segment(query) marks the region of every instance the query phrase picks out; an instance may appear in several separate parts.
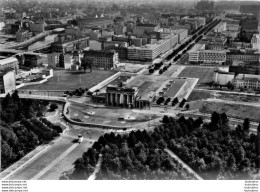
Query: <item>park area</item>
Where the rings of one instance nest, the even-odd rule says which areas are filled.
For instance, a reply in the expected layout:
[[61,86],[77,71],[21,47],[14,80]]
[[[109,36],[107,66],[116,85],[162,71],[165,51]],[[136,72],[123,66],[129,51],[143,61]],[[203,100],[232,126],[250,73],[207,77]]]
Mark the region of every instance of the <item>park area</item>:
[[179,77],[197,78],[199,78],[198,84],[203,84],[208,83],[213,81],[213,77],[214,71],[218,69],[217,67],[212,67],[198,66],[194,67],[186,66],[181,72],[178,76]]
[[93,125],[97,124],[105,126],[107,125],[114,126],[119,126],[119,128],[122,128],[126,126],[134,126],[160,117],[154,114],[146,114],[142,113],[134,112],[132,110],[121,108],[101,108],[86,106],[74,103],[72,104],[74,105],[69,105],[68,108],[68,115],[70,119],[75,121],[84,123],[93,124]]
[[42,84],[25,86],[19,89],[20,90],[39,90],[46,91],[44,90],[55,91],[59,90],[64,91],[69,90],[74,90],[80,87],[85,88],[90,88],[94,86],[108,78],[116,73],[116,71],[108,71],[94,70],[90,73],[89,71],[85,72],[74,72],[63,70],[55,70],[54,73],[54,77],[49,79],[47,82]]

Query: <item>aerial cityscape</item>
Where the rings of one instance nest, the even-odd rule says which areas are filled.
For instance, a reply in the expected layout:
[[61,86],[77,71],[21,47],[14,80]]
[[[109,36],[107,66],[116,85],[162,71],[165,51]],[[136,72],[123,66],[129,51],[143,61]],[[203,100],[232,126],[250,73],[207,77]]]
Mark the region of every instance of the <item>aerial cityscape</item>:
[[182,0],[97,0],[1,0],[0,5],[0,82],[1,180],[260,180],[260,1]]

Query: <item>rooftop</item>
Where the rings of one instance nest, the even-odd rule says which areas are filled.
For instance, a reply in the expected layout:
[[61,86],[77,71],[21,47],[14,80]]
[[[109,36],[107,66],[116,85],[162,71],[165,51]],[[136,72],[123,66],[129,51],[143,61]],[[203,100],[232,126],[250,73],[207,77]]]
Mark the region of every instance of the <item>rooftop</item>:
[[12,62],[18,62],[18,60],[14,57],[10,57],[5,59],[0,60],[0,65],[4,65],[9,63]]

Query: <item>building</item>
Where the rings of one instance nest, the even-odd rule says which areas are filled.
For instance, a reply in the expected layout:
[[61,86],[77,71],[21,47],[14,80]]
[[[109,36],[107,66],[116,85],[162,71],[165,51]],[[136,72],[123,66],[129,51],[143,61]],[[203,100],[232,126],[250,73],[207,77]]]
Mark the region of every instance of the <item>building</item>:
[[22,42],[26,40],[31,38],[33,34],[31,34],[33,33],[25,30],[20,30],[16,32],[16,41],[18,42]]
[[190,64],[198,64],[199,60],[199,53],[201,50],[205,50],[205,44],[195,44],[192,48],[192,49],[188,51],[189,56],[189,60]]
[[196,9],[202,11],[211,11],[215,9],[214,4],[214,2],[209,0],[201,0],[197,2]]
[[59,67],[60,59],[60,54],[62,53],[50,53],[52,54],[48,54],[48,66],[49,66],[54,68]]
[[103,49],[102,44],[102,42],[95,40],[90,40],[89,43],[89,49],[92,50],[101,51]]
[[89,46],[89,37],[80,38],[76,39],[65,39],[65,37],[61,35],[58,35],[53,44],[52,42],[51,49],[52,47],[52,52],[65,53],[70,53],[76,50],[82,50],[87,47]]
[[218,33],[222,33],[220,32],[226,31],[226,23],[225,22],[221,22],[216,26],[215,26],[213,30],[214,30],[214,32]]
[[203,44],[197,44],[188,52],[189,54],[189,60],[190,64],[210,65],[215,65],[213,64],[222,65],[226,63],[226,52],[224,51],[209,50],[205,50],[205,45]]
[[235,78],[233,83],[234,83],[235,88],[256,90],[260,90],[260,75],[243,74],[238,74]]
[[131,60],[135,60],[152,61],[164,53],[168,51],[175,46],[178,42],[178,35],[170,35],[163,39],[162,39],[153,44],[148,44],[144,46],[141,47],[137,47],[133,46],[127,48],[127,58]]
[[11,68],[12,69],[13,69],[16,75],[18,72],[19,67],[18,63],[19,63],[17,58],[13,57],[8,57],[10,58],[2,59],[0,61],[0,71],[4,71]]
[[40,54],[32,52],[25,52],[24,55],[24,65],[28,67],[37,67],[42,65],[43,63],[43,59]]
[[117,53],[114,51],[100,51],[90,50],[88,51],[84,51],[84,55],[83,58],[84,62],[88,63],[89,66],[90,64],[92,68],[97,68],[107,70],[109,70],[115,67],[115,65],[118,61],[118,53]]
[[126,34],[124,33],[128,30],[127,29],[123,24],[114,24],[113,27],[115,36],[116,35],[121,35]]
[[260,75],[260,64],[258,63],[238,63],[237,65],[235,61],[233,64],[229,66],[229,72],[234,72],[236,74],[242,73],[243,74],[247,74]]
[[15,90],[16,88],[16,81],[15,74],[14,70],[11,70],[7,69],[5,70],[0,70],[0,94],[4,94],[9,93]]
[[260,6],[258,1],[258,4],[250,5],[241,5],[240,8],[240,13],[248,13],[253,14],[256,18],[260,18]]
[[142,37],[150,32],[157,31],[159,28],[159,26],[154,24],[143,24],[139,23],[141,24],[137,24],[133,31],[134,32],[132,33],[138,37]]
[[257,49],[260,50],[260,35],[258,34],[254,34],[251,40],[252,47],[253,49]]
[[228,65],[234,61],[241,61],[245,62],[254,63],[259,62],[260,58],[260,53],[253,49],[231,49],[225,54],[227,54],[226,59]]
[[172,29],[170,32],[175,34],[178,35],[178,44],[181,44],[182,41],[187,38],[188,34],[188,30],[186,29]]
[[225,85],[229,82],[232,83],[234,79],[235,75],[235,73],[233,72],[227,72],[219,70],[218,70],[214,72],[213,77],[213,81],[219,85]]
[[37,23],[29,23],[29,31],[33,33],[40,33],[45,31],[45,25],[47,25],[43,22],[39,22]]

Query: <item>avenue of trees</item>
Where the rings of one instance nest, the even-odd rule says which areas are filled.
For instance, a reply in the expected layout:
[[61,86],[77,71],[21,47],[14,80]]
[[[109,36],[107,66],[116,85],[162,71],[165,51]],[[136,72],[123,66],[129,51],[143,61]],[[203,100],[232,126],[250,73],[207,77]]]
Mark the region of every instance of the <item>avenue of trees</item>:
[[96,179],[190,179],[194,179],[194,176],[186,171],[181,165],[165,153],[163,149],[167,148],[171,150],[200,175],[205,179],[250,179],[252,174],[255,173],[258,164],[256,151],[259,150],[259,135],[260,127],[258,127],[258,135],[249,132],[249,121],[245,120],[243,126],[239,126],[235,129],[231,129],[228,124],[228,119],[225,113],[221,114],[214,112],[210,123],[203,123],[201,117],[195,120],[191,118],[185,119],[183,116],[178,119],[166,116],[163,117],[162,124],[155,128],[153,132],[141,131],[132,132],[129,134],[123,135],[111,133],[100,137],[87,152],[84,153],[82,157],[75,162],[75,171],[66,179],[86,179],[93,171],[98,160],[100,154],[102,154],[102,160],[101,170]]
[[1,170],[5,169],[31,151],[39,145],[43,143],[47,143],[56,137],[62,132],[62,128],[60,126],[54,125],[45,118],[39,117],[38,119],[39,113],[44,113],[49,102],[37,100],[20,99],[16,90],[12,95],[7,94],[7,96],[1,100],[1,120],[0,124],[1,136]]

